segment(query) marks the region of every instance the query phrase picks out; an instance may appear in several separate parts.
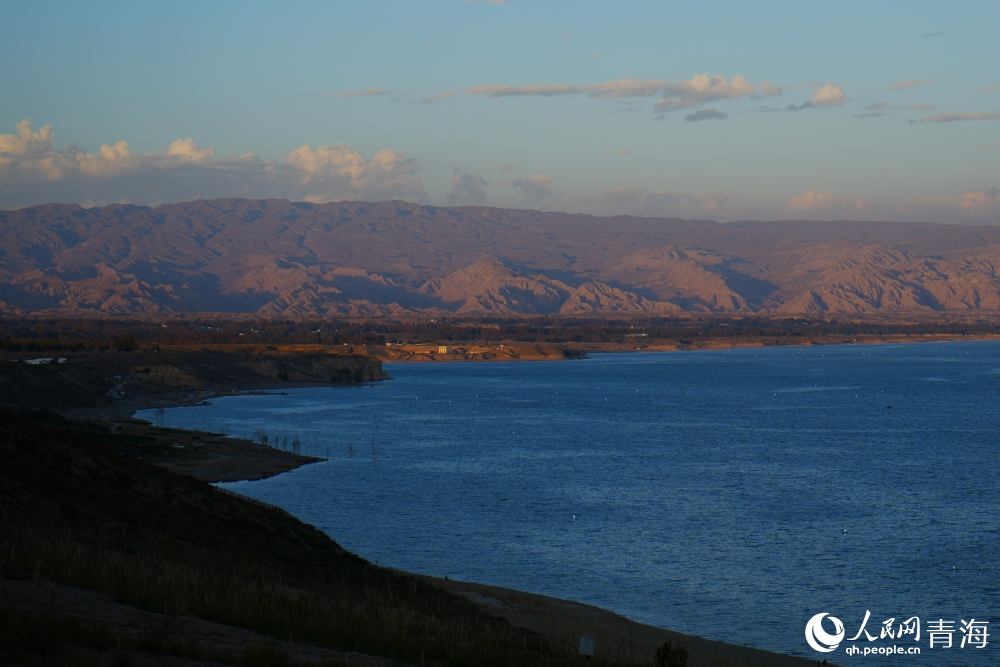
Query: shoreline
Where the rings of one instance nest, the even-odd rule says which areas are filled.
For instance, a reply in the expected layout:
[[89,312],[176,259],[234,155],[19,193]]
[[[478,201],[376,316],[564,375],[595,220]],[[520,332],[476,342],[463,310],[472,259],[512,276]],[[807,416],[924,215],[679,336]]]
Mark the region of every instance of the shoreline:
[[559,352],[546,355],[516,356],[516,352],[503,357],[487,356],[483,351],[485,346],[473,343],[466,346],[457,345],[455,349],[470,348],[469,352],[441,353],[430,351],[433,345],[424,346],[428,350],[418,353],[403,349],[417,346],[365,347],[365,353],[385,363],[473,362],[526,361],[569,361],[587,358],[588,354],[616,353],[693,351],[843,345],[917,344],[916,343],[1000,340],[1000,335],[930,334],[894,334],[881,336],[872,335],[846,336],[839,335],[821,336],[782,336],[741,338],[737,337],[712,337],[685,339],[637,338],[631,343],[604,342],[600,343],[549,343],[543,344],[506,342],[504,350],[515,351],[519,348],[529,349],[543,346]]
[[[370,356],[388,363],[465,363],[570,361],[589,358],[588,354],[642,353],[842,345],[885,345],[972,341],[997,341],[1000,336],[970,336],[950,334],[923,334],[919,335],[840,337],[798,339],[738,340],[730,342],[719,338],[709,338],[686,345],[658,344],[654,341],[645,346],[625,348],[616,344],[586,344],[574,346],[574,356],[566,356],[558,346],[559,354],[508,357],[503,359],[459,358],[460,354],[441,355],[437,354],[413,355],[405,359],[384,360],[367,350]],[[331,388],[361,386],[369,382],[346,385],[317,381],[268,381],[203,387],[199,389],[144,393],[117,400],[108,405],[63,411],[64,416],[75,419],[95,419],[113,426],[142,425],[149,429],[164,429],[134,416],[140,410],[196,406],[206,401],[229,396],[258,395],[305,388]],[[213,438],[215,445],[231,442],[228,452],[216,452],[217,458],[199,461],[185,461],[183,465],[151,460],[157,464],[211,483],[225,483],[266,479],[308,465],[326,460],[320,457],[297,455],[272,446],[260,445],[252,456],[246,456],[247,441],[225,435],[186,429],[165,429],[175,433],[185,433],[197,439]],[[512,345],[507,349],[515,349],[522,346]],[[538,346],[529,345],[530,349],[537,350]]]
[[518,626],[542,634],[554,635],[578,643],[580,634],[596,638],[598,648],[604,650],[624,648],[638,656],[651,655],[667,641],[688,647],[691,665],[725,664],[776,667],[813,667],[817,660],[685,634],[634,621],[607,609],[574,601],[492,585],[446,579],[406,572],[405,573],[466,598],[490,613]]
[[263,430],[251,436],[229,438],[223,433],[164,427],[159,412],[143,420],[135,417],[138,410],[191,406],[223,396],[293,390],[299,387],[346,387],[389,378],[378,359],[337,348],[254,346],[165,346],[153,348],[63,351],[58,359],[25,352],[0,352],[0,404],[10,409],[112,446],[120,455],[136,458],[209,483],[264,479],[323,459],[299,454],[301,443],[291,434],[268,434]]
[[[579,602],[495,585],[454,580],[387,568],[464,597],[489,613],[519,627],[577,644],[581,634],[595,638],[603,651],[626,646],[637,655],[651,655],[666,641],[682,644],[688,648],[692,664],[748,665],[774,667],[813,667],[815,660],[686,634],[634,621],[610,610]],[[207,388],[194,396],[148,397],[136,400],[137,406],[120,406],[122,411],[129,411],[129,420],[135,420],[134,413],[142,409],[161,407],[190,407],[215,397],[276,393],[284,389],[324,387],[337,388],[330,384],[301,382],[297,383],[267,383],[235,389]],[[261,477],[242,479],[206,480],[210,482],[260,481],[326,459],[311,457],[301,457],[311,459]],[[258,502],[251,497],[237,491],[231,493],[248,502]]]
[[97,422],[107,425],[112,433],[151,437],[169,441],[171,449],[137,457],[149,463],[213,484],[267,479],[304,466],[325,461],[325,458],[298,454],[271,445],[218,433],[189,428],[158,426],[152,422],[135,416],[140,410],[194,407],[216,398],[230,396],[284,393],[285,389],[313,387],[338,387],[333,384],[301,382],[261,383],[239,388],[210,387],[201,390],[138,395],[133,398],[121,399],[107,405],[72,409],[60,412],[66,419]]
[[[566,641],[578,643],[581,634],[595,638],[602,650],[626,646],[637,655],[651,655],[666,641],[683,644],[689,650],[692,664],[766,665],[770,667],[813,667],[815,660],[681,633],[634,621],[610,610],[570,600],[495,585],[446,579],[388,568],[464,597],[489,613],[517,626],[540,634],[556,636]],[[217,397],[279,393],[298,388],[338,387],[327,383],[305,382],[282,382],[278,383],[263,383],[235,388],[209,387],[190,395],[136,397],[133,405],[118,404],[118,414],[127,413],[130,420],[135,420],[134,414],[140,410],[161,407],[190,407]],[[255,478],[215,480],[224,482],[258,481],[326,459],[310,457],[294,466]],[[239,492],[232,493],[249,502],[256,502],[253,498]]]
[[[273,393],[304,388],[358,386],[305,381],[266,381],[212,384],[196,389],[181,389],[137,392],[103,405],[71,408],[61,411],[63,415],[87,424],[96,420],[109,427],[113,434],[160,438],[167,443],[161,455],[148,455],[149,447],[140,451],[142,461],[208,482],[255,481],[271,477],[324,459],[296,455],[270,446],[197,430],[161,427],[135,417],[137,410],[194,406],[206,401],[227,396]],[[577,645],[581,635],[594,637],[605,651],[628,651],[622,655],[647,656],[667,640],[687,646],[693,664],[748,665],[768,665],[774,667],[812,667],[814,660],[688,635],[632,621],[611,611],[577,602],[485,584],[448,580],[422,575],[407,573],[436,587],[462,596],[493,616],[504,619],[513,625]]]

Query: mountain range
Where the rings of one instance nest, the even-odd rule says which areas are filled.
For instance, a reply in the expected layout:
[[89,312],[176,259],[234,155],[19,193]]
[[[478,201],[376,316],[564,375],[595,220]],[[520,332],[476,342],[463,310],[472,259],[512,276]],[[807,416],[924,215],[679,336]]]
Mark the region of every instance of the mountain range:
[[93,208],[53,204],[0,212],[0,313],[93,316],[192,312],[253,313],[268,317],[352,317],[557,314],[567,316],[677,315],[684,313],[841,314],[1000,311],[1000,227],[882,222],[749,221],[725,223],[667,218],[609,217],[484,207],[431,207],[399,201],[314,204],[275,200],[215,199],[149,207],[121,204]]

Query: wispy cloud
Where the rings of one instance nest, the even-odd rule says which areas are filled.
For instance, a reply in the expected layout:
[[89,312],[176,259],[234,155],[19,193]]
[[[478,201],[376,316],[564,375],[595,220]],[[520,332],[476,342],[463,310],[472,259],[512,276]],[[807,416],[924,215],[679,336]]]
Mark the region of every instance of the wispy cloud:
[[418,162],[391,149],[383,149],[369,159],[345,144],[297,147],[284,160],[264,160],[253,154],[216,156],[213,148],[202,148],[191,138],[175,140],[164,153],[134,153],[126,140],[104,145],[96,153],[89,153],[73,145],[61,150],[54,146],[55,135],[50,124],[35,132],[27,119],[16,125],[17,133],[0,135],[0,204],[7,207],[57,201],[106,203],[125,199],[139,204],[225,196],[264,197],[286,197],[304,201],[321,202],[342,199],[381,199],[425,196]]
[[487,4],[506,5],[510,4],[508,0],[465,0],[469,4]]
[[863,119],[880,117],[886,115],[886,112],[898,110],[911,111],[931,111],[936,109],[936,105],[921,104],[917,103],[902,106],[881,101],[867,106],[862,114],[855,114],[855,117]]
[[450,98],[454,96],[456,92],[454,89],[444,91],[435,95],[419,99],[423,103],[435,103],[442,100]]
[[381,88],[368,88],[370,89],[354,90],[347,90],[339,92],[335,95],[338,97],[368,97],[392,94],[393,91]]
[[945,33],[941,31],[929,31],[924,33],[919,37],[926,38],[932,38],[938,36],[944,35]]
[[718,119],[720,120],[728,118],[728,114],[720,112],[714,109],[711,108],[707,109],[702,109],[690,114],[684,116],[684,122],[698,122],[707,120]]
[[982,144],[975,149],[976,152],[985,151],[995,151],[1000,144],[996,145],[990,144]]
[[781,88],[767,81],[755,86],[742,76],[735,76],[731,81],[723,76],[697,75],[690,80],[674,82],[657,79],[642,80],[627,78],[599,83],[578,85],[568,84],[536,84],[517,86],[508,84],[475,86],[466,90],[470,94],[491,98],[540,96],[544,97],[585,95],[593,99],[618,100],[627,100],[660,96],[653,110],[659,112],[693,107],[701,104],[724,99],[736,99],[746,96],[757,98],[780,94]]
[[1000,92],[1000,85],[987,85],[974,89],[974,92]]
[[946,123],[962,121],[991,120],[1000,120],[1000,112],[975,112],[971,113],[943,113],[924,117],[914,122],[931,123]]
[[934,82],[934,79],[908,79],[906,80],[902,80],[889,85],[889,90],[897,91],[906,90],[923,86]]
[[[781,87],[766,81],[754,86],[746,78],[736,75],[730,80],[720,75],[696,75],[689,80],[672,82],[660,79],[638,79],[626,78],[591,84],[534,84],[519,86],[508,84],[493,84],[474,86],[465,90],[464,94],[495,99],[510,97],[538,97],[585,96],[593,99],[618,101],[624,106],[618,111],[638,111],[643,100],[649,98],[658,98],[652,108],[661,120],[667,112],[700,106],[704,104],[747,97],[757,99],[781,95],[783,90],[807,87],[815,88],[810,100],[800,105],[790,105],[784,110],[795,111],[810,108],[832,107],[845,103],[847,99],[841,86],[835,84],[810,82]],[[418,100],[422,103],[433,103],[456,96],[459,92],[453,89],[422,97],[420,91],[402,92],[379,88],[339,91],[337,97],[370,97],[386,95],[398,95],[393,102],[409,98]],[[726,113],[713,109],[706,109],[684,116],[687,122],[727,118]],[[772,110],[762,106],[760,110]]]

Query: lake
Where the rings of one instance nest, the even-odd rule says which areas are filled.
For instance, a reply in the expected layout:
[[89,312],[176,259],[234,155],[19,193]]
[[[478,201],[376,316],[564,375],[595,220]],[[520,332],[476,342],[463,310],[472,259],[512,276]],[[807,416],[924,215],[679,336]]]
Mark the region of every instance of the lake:
[[[222,397],[204,406],[166,409],[165,424],[251,437],[262,428],[270,437],[301,438],[302,452],[330,459],[263,481],[226,484],[227,488],[283,507],[351,550],[382,566],[509,587],[594,604],[649,624],[735,643],[846,664],[873,661],[844,654],[845,646],[892,646],[893,639],[844,641],[836,653],[818,654],[807,646],[803,630],[811,616],[825,611],[842,620],[849,640],[870,609],[867,631],[878,638],[884,620],[920,617],[925,664],[995,665],[992,643],[984,649],[958,648],[960,620],[992,621],[1000,595],[1000,557],[997,435],[1000,431],[1000,342],[954,342],[875,346],[859,345],[595,355],[588,360],[556,362],[385,364],[393,380],[361,387],[289,389],[286,394]],[[928,649],[929,622],[954,620],[954,648]],[[907,656],[880,659],[878,664],[913,664]],[[895,644],[916,646],[909,635]],[[136,415],[152,420],[153,410]]]

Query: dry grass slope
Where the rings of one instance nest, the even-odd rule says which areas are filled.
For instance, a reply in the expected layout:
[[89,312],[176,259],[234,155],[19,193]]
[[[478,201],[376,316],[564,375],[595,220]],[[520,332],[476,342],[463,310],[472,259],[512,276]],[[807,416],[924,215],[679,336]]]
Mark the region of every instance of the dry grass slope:
[[[63,584],[107,592],[120,602],[175,616],[190,615],[251,630],[266,636],[376,655],[414,664],[463,665],[558,665],[572,660],[571,646],[511,626],[485,613],[469,601],[404,574],[383,570],[343,550],[323,533],[287,515],[215,491],[210,485],[120,456],[104,446],[5,411],[0,415],[0,517],[0,568],[7,579],[33,573]],[[110,641],[105,629],[78,629],[66,620],[27,615],[6,609],[0,617],[0,632],[54,634],[65,645],[103,646]],[[45,664],[40,643],[3,644],[6,658]]]

